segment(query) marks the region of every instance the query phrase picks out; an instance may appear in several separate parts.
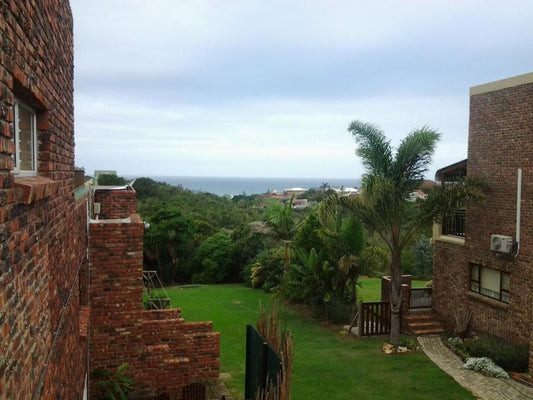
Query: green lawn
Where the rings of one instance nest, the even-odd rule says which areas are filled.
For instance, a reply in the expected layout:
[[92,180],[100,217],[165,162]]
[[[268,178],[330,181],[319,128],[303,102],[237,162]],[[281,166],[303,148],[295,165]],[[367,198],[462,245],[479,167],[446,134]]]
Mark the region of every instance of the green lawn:
[[[475,399],[421,353],[386,357],[379,349],[386,338],[361,339],[341,334],[336,330],[288,309],[285,313],[286,325],[292,330],[295,341],[295,352],[292,399],[296,400],[329,399],[391,399],[399,400],[434,399]],[[226,383],[235,398],[242,398],[244,383],[245,345],[245,326],[257,320],[259,303],[269,305],[269,296],[261,291],[237,285],[195,286],[187,289],[166,288],[174,306],[182,308],[182,314],[186,321],[212,320],[216,331],[221,332],[221,372],[231,373],[231,378]],[[364,288],[370,292],[370,286],[363,282]]]
[[[357,281],[360,285],[357,289],[357,296],[359,301],[372,302],[381,300],[381,278],[361,278]],[[427,281],[422,281],[412,280],[412,287],[415,288],[425,287]]]

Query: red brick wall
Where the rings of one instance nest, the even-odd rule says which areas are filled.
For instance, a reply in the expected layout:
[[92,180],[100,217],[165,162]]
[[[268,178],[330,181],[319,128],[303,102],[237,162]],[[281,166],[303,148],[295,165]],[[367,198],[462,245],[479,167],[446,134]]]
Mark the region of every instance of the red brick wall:
[[136,191],[132,189],[126,190],[113,190],[95,189],[94,201],[100,204],[100,210],[99,219],[110,219],[125,218],[136,212]]
[[[473,311],[471,327],[476,333],[487,332],[516,343],[528,344],[530,340],[533,297],[533,115],[533,83],[478,94],[471,96],[468,159],[468,175],[485,179],[489,186],[486,203],[468,208],[466,215],[465,247],[437,241],[434,258],[434,308],[449,328],[453,328],[453,312],[456,307],[467,307]],[[469,268],[470,262],[510,273],[510,304],[504,303],[471,293],[469,289]],[[520,254],[516,257],[490,251],[490,234],[498,234],[515,237],[517,168],[523,169],[522,193],[521,242]]]
[[[15,0],[0,2],[0,287],[0,399],[57,399],[78,398],[82,395],[86,364],[87,345],[79,335],[78,318],[80,303],[78,272],[84,261],[86,245],[86,204],[84,199],[75,200],[73,189],[74,163],[73,100],[73,51],[71,10],[67,0],[30,1]],[[13,158],[12,125],[14,121],[13,106],[16,97],[36,109],[38,136],[38,175],[51,181],[16,177],[13,173]],[[27,189],[35,187],[37,195],[23,199],[16,197],[15,182]]]
[[[90,339],[91,343],[90,370],[107,369],[113,371],[124,362],[130,363],[130,371],[134,379],[137,395],[145,397],[167,393],[171,399],[179,399],[182,387],[195,380],[219,377],[219,333],[212,332],[212,324],[208,322],[187,323],[180,319],[180,310],[143,311],[142,306],[142,258],[143,223],[137,214],[132,214],[130,223],[106,220],[94,221],[90,226],[90,296],[91,318]],[[107,199],[122,201],[122,196],[107,195]],[[97,391],[92,381],[91,397],[96,396]],[[120,214],[115,218],[123,218],[127,215]]]

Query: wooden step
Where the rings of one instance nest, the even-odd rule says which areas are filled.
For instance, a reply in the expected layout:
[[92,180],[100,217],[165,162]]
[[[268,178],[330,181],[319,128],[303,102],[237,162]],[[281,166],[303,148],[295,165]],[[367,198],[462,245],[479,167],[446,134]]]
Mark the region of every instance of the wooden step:
[[422,335],[439,334],[445,331],[442,326],[435,318],[430,312],[425,311],[423,312],[412,312],[405,316],[404,320],[407,326],[404,328],[408,331],[415,335]]
[[443,333],[445,331],[441,328],[432,328],[434,329],[429,329],[413,330],[412,333],[416,336],[431,335],[435,335]]
[[441,324],[435,321],[429,321],[427,322],[421,322],[413,323],[409,323],[409,326],[414,329],[421,328],[426,328],[441,327]]

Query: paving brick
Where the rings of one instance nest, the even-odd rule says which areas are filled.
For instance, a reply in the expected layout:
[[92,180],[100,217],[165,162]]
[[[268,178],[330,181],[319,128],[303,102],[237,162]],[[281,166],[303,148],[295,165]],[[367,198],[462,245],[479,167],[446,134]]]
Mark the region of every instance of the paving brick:
[[417,337],[425,354],[440,368],[465,388],[478,398],[484,400],[533,400],[533,389],[517,382],[511,379],[504,379],[484,376],[480,373],[473,371],[464,369],[462,360],[443,344],[439,336]]

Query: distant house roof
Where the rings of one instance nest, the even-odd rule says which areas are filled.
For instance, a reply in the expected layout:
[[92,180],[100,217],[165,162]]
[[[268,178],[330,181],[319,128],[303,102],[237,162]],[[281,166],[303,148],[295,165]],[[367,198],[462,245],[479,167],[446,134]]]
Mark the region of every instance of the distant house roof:
[[423,181],[420,187],[422,190],[427,189],[431,189],[439,185],[435,182],[431,180],[427,180],[427,179]]
[[308,199],[294,199],[293,201],[293,205],[303,204],[307,204],[308,203]]
[[467,175],[467,159],[460,161],[440,169],[436,172],[435,179],[441,182],[453,180],[457,178],[462,177]]

